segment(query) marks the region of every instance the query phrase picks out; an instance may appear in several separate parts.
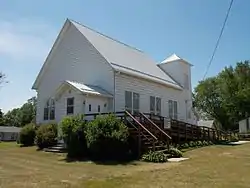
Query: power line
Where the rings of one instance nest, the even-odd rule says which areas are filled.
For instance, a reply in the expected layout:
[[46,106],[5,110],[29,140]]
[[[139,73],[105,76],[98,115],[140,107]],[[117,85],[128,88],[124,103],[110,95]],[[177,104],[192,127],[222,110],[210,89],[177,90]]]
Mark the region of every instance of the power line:
[[203,81],[204,80],[207,74],[213,60],[219,44],[221,38],[226,24],[228,18],[233,2],[233,0],[231,0],[229,7],[227,11],[227,12],[222,28],[219,36],[217,41],[213,52],[210,60],[208,64],[207,68],[203,77]]

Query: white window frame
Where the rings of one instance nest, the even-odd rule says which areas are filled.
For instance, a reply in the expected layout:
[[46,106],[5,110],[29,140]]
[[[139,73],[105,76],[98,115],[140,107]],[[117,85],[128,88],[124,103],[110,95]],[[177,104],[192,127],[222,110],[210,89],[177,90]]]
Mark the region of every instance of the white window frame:
[[[66,113],[67,115],[71,115],[74,114],[74,109],[75,99],[74,97],[68,97],[66,100]],[[73,104],[68,104],[68,100],[71,99],[73,100]],[[68,108],[73,108],[72,112],[73,110],[73,112],[68,113],[70,112],[68,112]]]
[[[52,98],[51,98],[47,100],[46,103],[45,107],[44,108],[44,115],[43,119],[46,120],[55,120],[55,100]],[[46,117],[45,114],[45,110],[47,110],[46,113]]]
[[[152,96],[150,96],[150,113],[156,115],[161,115],[161,105],[162,107],[161,102],[162,101],[160,97]],[[157,103],[158,105],[157,100],[161,100],[160,101],[159,105],[160,103],[160,108],[158,108]]]
[[178,102],[174,100],[170,100],[168,101],[169,109],[169,118],[178,119]]
[[[125,110],[126,110],[132,113],[132,114],[135,113],[139,112],[140,110],[140,94],[136,92],[129,91],[125,91]],[[129,99],[126,99],[126,95],[127,97],[126,93],[130,95],[131,98],[129,102],[131,102],[131,107],[129,106],[127,106],[126,101]],[[138,99],[138,105],[136,108],[135,104],[137,99]]]

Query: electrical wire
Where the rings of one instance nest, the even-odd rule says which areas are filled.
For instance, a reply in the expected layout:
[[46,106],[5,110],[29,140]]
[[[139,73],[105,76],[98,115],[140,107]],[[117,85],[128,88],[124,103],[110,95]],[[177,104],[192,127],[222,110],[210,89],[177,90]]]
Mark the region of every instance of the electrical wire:
[[231,0],[229,7],[227,11],[227,12],[222,28],[220,34],[218,38],[213,52],[207,67],[205,73],[203,77],[203,81],[204,80],[212,63],[213,60],[219,44],[221,38],[226,24],[231,8],[234,0]]

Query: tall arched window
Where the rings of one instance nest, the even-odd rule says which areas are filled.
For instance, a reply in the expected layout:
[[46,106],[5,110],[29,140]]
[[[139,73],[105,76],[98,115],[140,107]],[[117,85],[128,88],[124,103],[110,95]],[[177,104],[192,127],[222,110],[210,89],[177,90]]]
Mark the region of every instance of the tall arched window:
[[47,101],[44,108],[44,120],[54,120],[55,118],[55,103],[54,99],[51,99],[47,100]]

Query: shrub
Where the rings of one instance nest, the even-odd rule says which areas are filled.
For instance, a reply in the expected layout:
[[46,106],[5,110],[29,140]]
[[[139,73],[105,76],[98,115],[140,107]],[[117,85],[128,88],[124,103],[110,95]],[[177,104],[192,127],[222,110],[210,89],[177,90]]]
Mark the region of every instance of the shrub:
[[203,146],[208,146],[210,144],[208,142],[204,140],[203,142]]
[[117,160],[124,159],[124,158],[127,154],[129,148],[128,147],[128,137],[129,135],[127,127],[118,119],[113,115],[109,115],[105,116],[99,116],[94,120],[89,123],[86,130],[87,145],[91,155],[94,159],[103,160]]
[[185,143],[180,146],[182,147],[180,148],[185,149],[189,148],[189,144],[187,143]]
[[41,149],[55,145],[57,142],[57,125],[55,124],[44,124],[46,125],[41,125],[36,132],[35,142],[39,149]]
[[215,144],[211,141],[207,142],[210,144],[208,145],[212,145]]
[[203,145],[202,141],[197,141],[197,146],[202,147]]
[[239,141],[238,135],[237,137],[234,133],[233,135],[230,136],[229,141],[231,142],[235,142]]
[[195,147],[196,145],[194,141],[190,141],[189,143],[189,147]]
[[179,149],[175,148],[170,148],[168,152],[167,150],[167,154],[169,154],[168,158],[169,157],[174,157],[178,158],[183,156],[183,154]]
[[162,152],[156,152],[150,151],[147,153],[142,155],[142,160],[146,162],[150,162],[159,163],[167,162],[167,156]]
[[60,123],[60,126],[59,124],[62,134],[63,135],[61,135],[67,148],[68,156],[68,157],[75,158],[80,158],[87,154],[87,147],[86,143],[85,132],[86,124],[83,118],[83,115],[78,115],[76,116],[72,116],[64,117]]
[[21,130],[20,132],[19,141],[21,145],[26,146],[30,146],[34,145],[34,141],[36,133],[36,128],[35,124],[30,123],[30,124],[25,125]]

